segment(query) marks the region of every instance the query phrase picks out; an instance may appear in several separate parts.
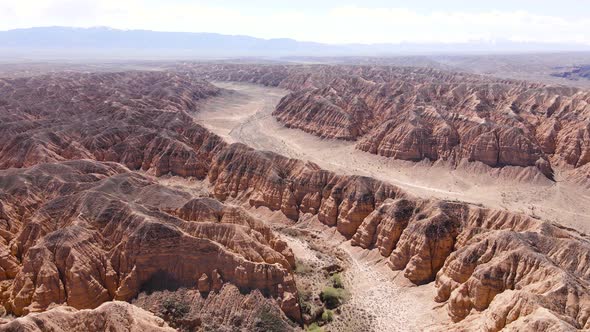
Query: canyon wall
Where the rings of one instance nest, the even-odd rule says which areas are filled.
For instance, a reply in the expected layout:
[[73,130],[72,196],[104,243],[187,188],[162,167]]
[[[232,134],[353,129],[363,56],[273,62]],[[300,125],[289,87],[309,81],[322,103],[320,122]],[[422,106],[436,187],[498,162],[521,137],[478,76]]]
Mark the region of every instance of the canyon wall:
[[212,156],[227,145],[222,140],[195,123],[187,112],[196,111],[201,100],[218,92],[217,88],[192,76],[158,72],[127,72],[98,74],[62,74],[0,81],[0,131],[4,138],[0,144],[0,179],[1,260],[0,265],[1,299],[6,311],[19,315],[46,310],[53,303],[65,303],[77,309],[94,308],[106,301],[134,299],[141,292],[197,286],[204,294],[219,291],[224,283],[231,283],[243,291],[257,290],[275,299],[286,314],[297,322],[300,318],[296,287],[291,273],[295,260],[289,248],[261,221],[239,208],[225,205],[212,198],[196,197],[188,192],[160,184],[151,177],[169,174],[202,179],[207,176]]
[[424,160],[445,160],[456,166],[461,160],[476,161],[492,167],[516,166],[534,168],[551,180],[554,176],[554,168],[564,171],[573,181],[587,184],[590,172],[590,92],[570,87],[552,86],[423,68],[410,68],[379,66],[276,65],[256,66],[232,65],[202,66],[183,66],[213,80],[230,80],[276,86],[293,90],[278,105],[272,116],[287,127],[296,128],[321,137],[358,141],[357,148],[363,151],[397,159],[416,161]]
[[[280,156],[272,153],[257,151],[236,143],[214,157],[209,175],[216,197],[222,200],[232,197],[248,200],[251,206],[262,206],[282,212],[293,220],[306,213],[317,216],[318,221],[335,228],[356,246],[376,250],[389,261],[389,266],[394,270],[402,270],[405,277],[417,285],[434,281],[437,289],[436,301],[447,303],[449,316],[457,323],[447,328],[498,331],[505,327],[526,326],[537,326],[572,329],[590,329],[590,237],[574,230],[527,216],[502,210],[496,210],[454,201],[443,201],[413,197],[394,186],[366,177],[338,175],[321,169],[316,165]],[[466,319],[478,314],[478,319]]]
[[[223,203],[230,198],[279,211],[296,222],[304,213],[316,217],[319,222],[334,228],[358,247],[377,250],[394,270],[402,270],[405,277],[417,285],[435,281],[438,301],[445,302],[454,324],[444,328],[494,331],[522,326],[527,328],[590,329],[590,238],[585,234],[524,215],[462,203],[415,197],[390,184],[362,176],[343,176],[322,169],[315,164],[249,148],[241,144],[228,144],[195,123],[185,110],[196,106],[201,95],[189,92],[201,85],[213,95],[217,89],[181,75],[165,73],[80,74],[76,80],[89,81],[85,98],[40,94],[39,103],[25,97],[0,101],[4,110],[1,131],[12,144],[3,144],[0,157],[0,232],[2,303],[10,311],[19,315],[48,308],[51,303],[66,303],[77,308],[93,308],[112,299],[131,300],[141,292],[192,285],[202,292],[217,292],[226,281],[247,291],[252,288],[277,300],[284,312],[296,320],[301,317],[292,272],[294,254],[263,223],[248,215],[246,211]],[[168,174],[208,179],[213,197],[199,197],[160,184],[154,177]],[[149,86],[165,86],[155,99],[116,97],[122,93],[101,86],[124,80],[127,74]],[[44,85],[31,80],[3,80],[2,91],[20,91],[20,96],[35,96],[35,91],[44,91]],[[71,75],[52,83],[66,90],[77,89],[77,83],[65,88]],[[34,105],[57,97],[56,106],[34,109]],[[191,97],[186,102],[174,97],[183,86]]]
[[282,300],[283,309],[294,319],[299,318],[295,284],[291,273],[294,263],[293,254],[283,241],[279,240],[263,222],[254,218],[240,208],[225,205],[212,198],[196,198],[186,192],[160,185],[149,178],[128,170],[119,164],[81,160],[58,163],[45,163],[25,169],[11,169],[0,172],[2,236],[0,270],[3,284],[2,301],[7,310],[17,315],[46,310],[52,303],[65,303],[76,308],[94,308],[106,301],[115,299],[129,301],[141,292],[197,286],[204,293],[220,290],[223,283],[228,282],[244,290],[257,289],[268,295]]

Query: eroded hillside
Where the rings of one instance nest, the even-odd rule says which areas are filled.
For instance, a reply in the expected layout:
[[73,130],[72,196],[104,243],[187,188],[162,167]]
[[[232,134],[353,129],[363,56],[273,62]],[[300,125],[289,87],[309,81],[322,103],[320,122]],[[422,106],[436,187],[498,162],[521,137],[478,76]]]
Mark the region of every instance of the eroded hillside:
[[371,153],[403,160],[446,160],[455,165],[464,160],[480,162],[492,167],[516,166],[536,169],[550,179],[554,179],[554,168],[565,172],[565,177],[585,185],[588,178],[589,149],[590,93],[580,89],[490,78],[476,75],[441,71],[433,69],[372,66],[261,66],[227,65],[197,66],[192,69],[210,79],[248,82],[280,87],[292,90],[278,105],[273,116],[287,127],[300,129],[321,137],[358,141],[357,148]]
[[[526,215],[464,203],[412,195],[390,183],[363,176],[336,174],[313,163],[254,149],[239,143],[229,144],[194,122],[188,111],[198,111],[200,101],[219,91],[199,78],[244,80],[289,88],[308,87],[284,99],[280,106],[299,94],[322,97],[322,91],[339,91],[325,82],[343,82],[341,70],[360,71],[342,89],[355,87],[359,106],[385,97],[374,93],[375,86],[393,84],[396,72],[371,74],[378,83],[362,78],[364,68],[334,69],[324,66],[310,74],[291,75],[292,67],[239,67],[234,73],[212,66],[207,73],[134,72],[110,74],[61,74],[28,79],[2,80],[0,105],[4,140],[0,150],[0,193],[2,306],[16,316],[50,309],[54,304],[67,304],[81,310],[60,314],[56,308],[38,316],[40,320],[63,320],[63,324],[75,324],[96,314],[104,318],[115,311],[101,303],[117,300],[132,301],[153,314],[137,323],[167,328],[153,313],[177,328],[211,328],[239,323],[241,329],[264,329],[260,316],[277,318],[285,330],[294,329],[301,320],[300,300],[293,274],[297,257],[271,228],[270,221],[256,218],[242,206],[277,211],[296,223],[304,219],[332,228],[353,245],[379,254],[392,270],[403,271],[403,277],[416,286],[434,282],[437,292],[435,300],[444,304],[453,323],[435,326],[433,330],[590,329],[590,240],[586,234]],[[423,80],[461,80],[457,77],[429,70],[411,76],[412,70],[400,69],[412,84],[431,85],[430,103],[465,105],[467,115],[475,105],[461,103],[461,97],[444,99],[457,92],[440,93],[453,84],[436,86]],[[210,195],[198,195],[182,186],[171,186],[160,180],[171,175],[199,182]],[[535,165],[546,173],[561,156],[540,151]],[[228,310],[211,326],[212,308],[224,305]],[[16,324],[41,324],[29,316],[0,327],[7,330]],[[188,307],[169,309],[167,299],[185,300]],[[423,112],[420,117],[448,121]],[[332,113],[321,106],[315,114]],[[367,124],[375,120],[367,108]],[[503,127],[499,119],[489,128]],[[181,318],[172,315],[180,310],[185,314]],[[501,87],[515,83],[495,82]],[[585,117],[586,108],[575,114]],[[244,315],[235,315],[242,305]],[[522,158],[533,158],[524,150]],[[284,315],[296,322],[290,325]],[[492,145],[482,144],[478,151]],[[111,318],[99,322],[110,324]]]

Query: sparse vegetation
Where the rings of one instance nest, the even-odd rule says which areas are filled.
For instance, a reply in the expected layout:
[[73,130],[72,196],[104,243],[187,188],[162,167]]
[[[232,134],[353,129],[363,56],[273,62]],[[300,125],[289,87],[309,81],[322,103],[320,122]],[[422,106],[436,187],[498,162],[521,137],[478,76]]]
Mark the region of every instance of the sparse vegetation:
[[265,307],[261,309],[259,314],[258,321],[256,324],[256,331],[273,332],[283,332],[288,330],[288,325],[284,322],[279,313],[273,310],[269,307]]
[[333,321],[334,317],[334,312],[331,310],[326,310],[322,313],[321,320],[325,322],[329,322]]
[[163,319],[168,322],[171,327],[175,328],[179,328],[183,319],[190,311],[190,307],[188,303],[169,298],[164,300],[162,304],[163,309],[162,312]]
[[307,327],[306,331],[311,332],[322,332],[324,331],[317,323],[313,323]]
[[286,235],[295,238],[299,238],[305,235],[305,233],[299,229],[288,227],[280,229],[281,232]]
[[181,318],[187,314],[190,310],[189,304],[185,302],[180,301],[176,301],[172,299],[166,299],[162,304],[164,310],[164,314],[172,318],[176,319]]
[[343,289],[344,287],[344,286],[341,275],[340,273],[336,273],[331,277],[332,285],[335,288],[339,288]]
[[328,309],[333,309],[339,306],[344,303],[346,297],[346,293],[343,289],[331,287],[325,287],[320,296],[321,300],[323,301]]
[[312,272],[313,270],[312,266],[300,260],[297,260],[295,266],[295,273],[298,274],[308,274]]
[[306,314],[311,315],[313,311],[312,297],[312,293],[310,290],[306,289],[302,289],[298,287],[299,301],[302,311],[303,314]]

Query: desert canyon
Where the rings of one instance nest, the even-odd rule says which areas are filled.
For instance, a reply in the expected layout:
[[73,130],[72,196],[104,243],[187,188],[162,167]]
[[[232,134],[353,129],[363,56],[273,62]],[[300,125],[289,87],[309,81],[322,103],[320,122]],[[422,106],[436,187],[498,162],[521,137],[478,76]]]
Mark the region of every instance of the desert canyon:
[[141,68],[74,69],[5,72],[0,83],[0,331],[578,331],[590,328],[590,89],[432,68],[383,65],[315,64],[257,64],[179,61],[141,64]]

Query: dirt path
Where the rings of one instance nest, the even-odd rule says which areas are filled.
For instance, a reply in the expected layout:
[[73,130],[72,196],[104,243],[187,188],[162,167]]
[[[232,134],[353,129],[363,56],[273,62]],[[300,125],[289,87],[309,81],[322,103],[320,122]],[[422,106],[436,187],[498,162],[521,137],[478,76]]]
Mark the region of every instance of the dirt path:
[[355,256],[351,251],[347,243],[343,243],[340,247],[351,257],[351,266],[344,274],[352,294],[350,302],[344,305],[359,308],[366,308],[369,313],[372,324],[371,328],[375,331],[422,331],[425,326],[432,324],[433,315],[423,315],[412,308],[413,304],[419,303],[427,308],[432,299],[425,299],[411,298],[412,288],[403,288],[395,284],[391,277],[368,262]]
[[315,162],[324,168],[344,174],[355,174],[369,176],[395,184],[416,195],[423,197],[434,197],[442,199],[455,199],[467,202],[534,215],[550,221],[556,221],[586,232],[590,232],[590,199],[586,190],[564,182],[539,181],[535,183],[517,182],[470,170],[473,165],[468,165],[463,169],[450,169],[447,165],[398,161],[356,150],[353,142],[317,138],[300,130],[285,128],[273,118],[271,114],[276,105],[287,92],[281,89],[241,83],[214,82],[216,85],[229,91],[204,103],[199,113],[195,115],[195,120],[230,142],[241,142],[257,149],[273,151],[290,157]]
[[[393,272],[384,263],[384,259],[377,253],[354,247],[334,230],[311,219],[278,232],[293,251],[299,262],[314,267],[314,271],[320,271],[319,274],[302,276],[295,274],[299,286],[312,278],[315,285],[314,292],[319,294],[327,279],[320,273],[324,268],[335,263],[344,267],[342,275],[346,290],[350,293],[350,298],[339,309],[337,319],[325,327],[325,330],[334,332],[355,331],[379,332],[386,331],[422,331],[429,327],[449,320],[445,309],[434,301],[435,291],[434,284],[415,286],[401,276],[400,272]],[[300,233],[288,232],[290,228],[304,231]]]

